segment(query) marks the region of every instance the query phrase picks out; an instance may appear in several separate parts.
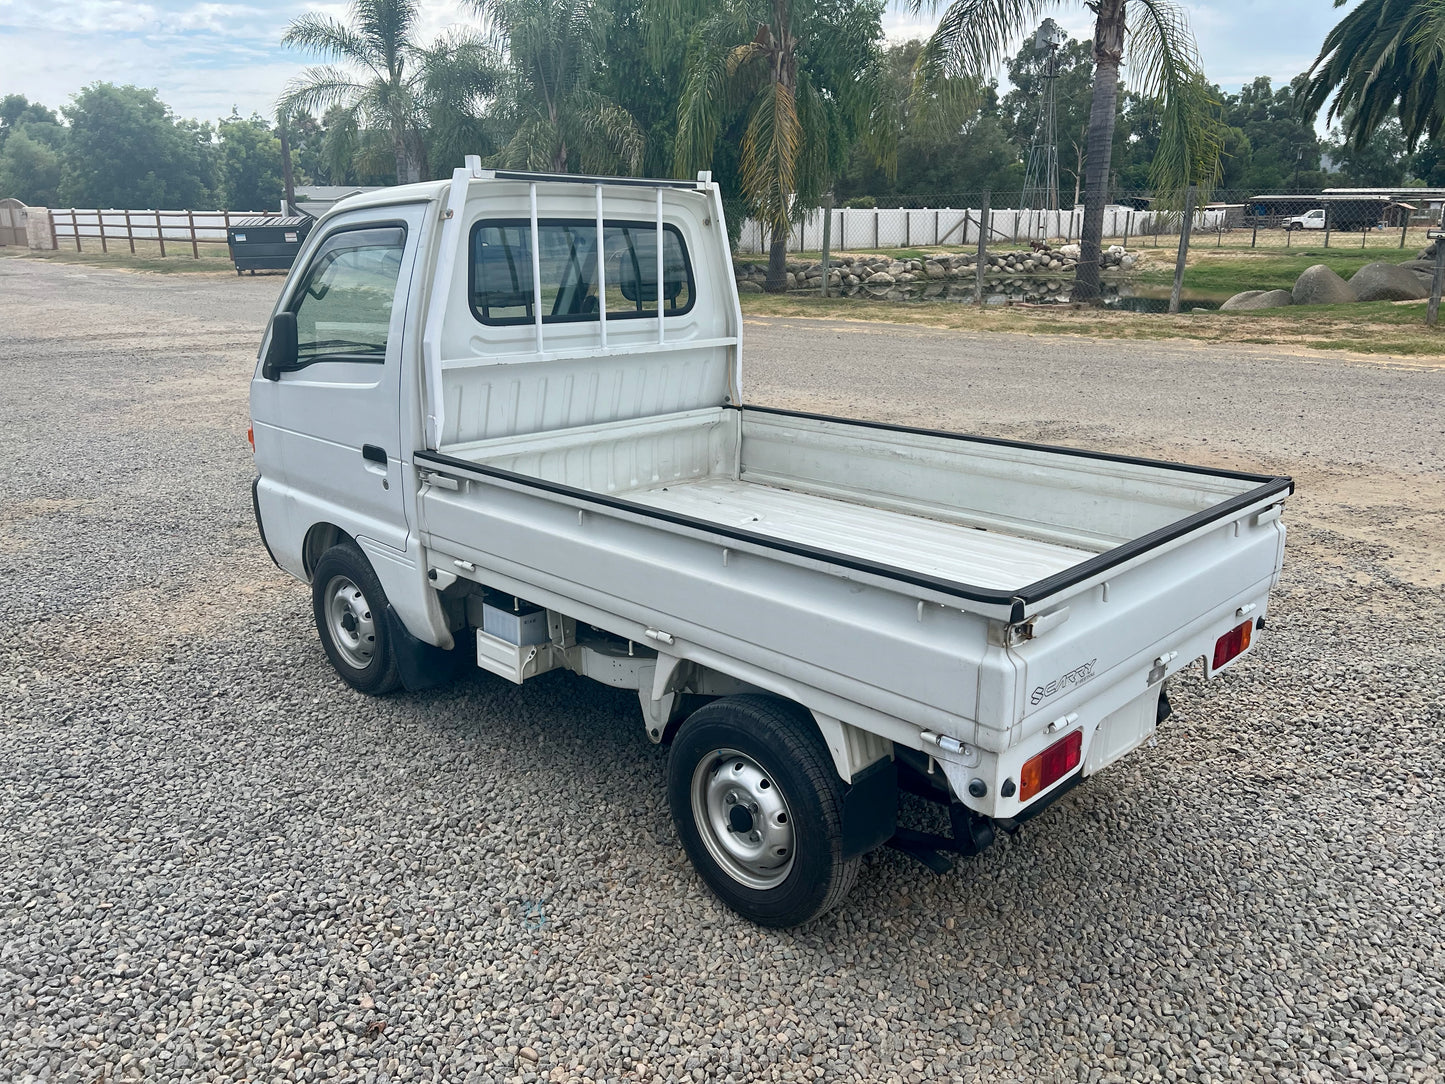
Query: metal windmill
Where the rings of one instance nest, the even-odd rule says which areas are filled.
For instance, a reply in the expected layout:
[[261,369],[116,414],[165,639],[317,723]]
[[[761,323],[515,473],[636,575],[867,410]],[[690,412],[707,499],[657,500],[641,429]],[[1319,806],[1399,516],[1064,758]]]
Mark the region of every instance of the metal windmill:
[[[1028,154],[1025,179],[1020,205],[1022,211],[1057,212],[1059,208],[1059,190],[1055,87],[1058,75],[1058,51],[1068,35],[1053,19],[1045,19],[1036,32],[1034,42],[1036,53],[1043,57],[1042,86],[1038,123]],[[1036,215],[1035,223],[1042,237],[1047,231],[1044,214]]]

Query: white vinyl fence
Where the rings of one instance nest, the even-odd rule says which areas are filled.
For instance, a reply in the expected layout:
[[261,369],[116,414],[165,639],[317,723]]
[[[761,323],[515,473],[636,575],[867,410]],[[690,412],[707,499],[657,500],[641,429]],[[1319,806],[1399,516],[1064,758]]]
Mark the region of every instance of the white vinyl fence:
[[[843,252],[887,248],[933,247],[945,245],[972,246],[978,245],[980,213],[976,208],[871,209],[845,208],[832,210],[830,245],[832,250]],[[1057,211],[1025,211],[1003,208],[990,211],[990,244],[1036,240],[1077,240],[1082,223],[1083,208]],[[1176,212],[1139,211],[1123,207],[1106,207],[1103,236],[1108,238],[1178,234],[1182,216]],[[787,245],[789,252],[818,251],[822,247],[824,211],[817,208],[792,227]],[[755,219],[745,221],[737,249],[740,254],[764,254],[767,250],[768,232]],[[1196,211],[1194,229],[1213,230],[1223,224],[1224,210]]]

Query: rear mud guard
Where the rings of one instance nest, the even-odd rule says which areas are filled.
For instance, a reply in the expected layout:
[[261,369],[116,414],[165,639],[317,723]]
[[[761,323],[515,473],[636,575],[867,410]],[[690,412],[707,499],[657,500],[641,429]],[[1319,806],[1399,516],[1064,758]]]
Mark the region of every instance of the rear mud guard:
[[403,685],[408,691],[415,692],[446,684],[458,676],[470,660],[470,654],[461,641],[456,648],[448,650],[426,643],[413,635],[398,616],[392,605],[388,603],[385,611],[390,641],[397,660],[398,669]]

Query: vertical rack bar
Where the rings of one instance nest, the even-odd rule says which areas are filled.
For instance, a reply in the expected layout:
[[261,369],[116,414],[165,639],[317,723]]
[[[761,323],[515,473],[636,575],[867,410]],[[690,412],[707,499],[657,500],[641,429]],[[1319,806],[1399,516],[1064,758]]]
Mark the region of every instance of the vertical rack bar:
[[536,181],[529,184],[530,208],[530,224],[531,256],[533,280],[534,320],[537,353],[542,353],[543,347],[542,298],[540,276],[540,253],[537,190]]
[[605,227],[603,213],[603,188],[600,184],[595,187],[596,215],[596,235],[598,309],[601,334],[600,345],[605,350],[607,346],[607,312],[605,266]]
[[664,256],[663,199],[662,187],[656,189],[656,297],[658,320],[658,344],[661,345],[664,341],[663,280]]

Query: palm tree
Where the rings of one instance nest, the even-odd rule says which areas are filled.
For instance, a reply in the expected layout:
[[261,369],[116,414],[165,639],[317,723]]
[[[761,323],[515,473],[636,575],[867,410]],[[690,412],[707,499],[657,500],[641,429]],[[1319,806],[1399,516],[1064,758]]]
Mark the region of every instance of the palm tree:
[[506,56],[509,74],[507,88],[516,129],[498,157],[504,166],[562,173],[576,166],[587,172],[636,172],[642,161],[644,139],[628,110],[596,92],[597,75],[604,61],[611,22],[609,10],[596,0],[467,0],[482,19],[489,41]]
[[[1093,0],[1088,5],[1096,16],[1093,35],[1095,68],[1085,152],[1084,213],[1074,298],[1091,301],[1099,297],[1099,262],[1121,67],[1127,64],[1138,94],[1160,111],[1161,139],[1152,167],[1156,206],[1179,206],[1183,191],[1193,182],[1210,187],[1218,177],[1222,132],[1184,9],[1172,0]],[[1041,0],[951,0],[920,61],[921,82],[952,74],[984,78],[1006,57],[1005,49],[1021,37],[1048,5]],[[942,0],[909,0],[913,11],[942,6]]]
[[458,111],[473,113],[480,98],[491,92],[496,82],[491,53],[482,41],[462,31],[443,36],[429,46],[414,39],[421,12],[418,0],[352,0],[347,23],[316,12],[303,15],[289,25],[282,43],[319,54],[332,63],[308,68],[288,85],[279,102],[281,111],[322,111],[338,105],[344,111],[336,116],[337,123],[350,131],[385,131],[394,157],[397,183],[420,181],[426,162],[425,134],[430,115]]
[[1363,0],[1329,32],[1297,95],[1302,112],[1312,116],[1330,99],[1326,122],[1342,119],[1350,142],[1361,148],[1393,111],[1401,122],[1408,148],[1413,149],[1423,135],[1434,142],[1445,128],[1445,0]]
[[766,289],[775,293],[786,287],[786,243],[793,218],[819,203],[853,143],[862,141],[891,174],[896,162],[897,127],[880,49],[882,4],[873,0],[845,0],[822,4],[809,0],[651,0],[648,12],[656,49],[674,47],[681,29],[686,34],[686,74],[679,107],[674,167],[681,177],[711,166],[719,138],[741,109],[746,118],[741,137],[740,180],[748,211],[770,231],[770,246]]

